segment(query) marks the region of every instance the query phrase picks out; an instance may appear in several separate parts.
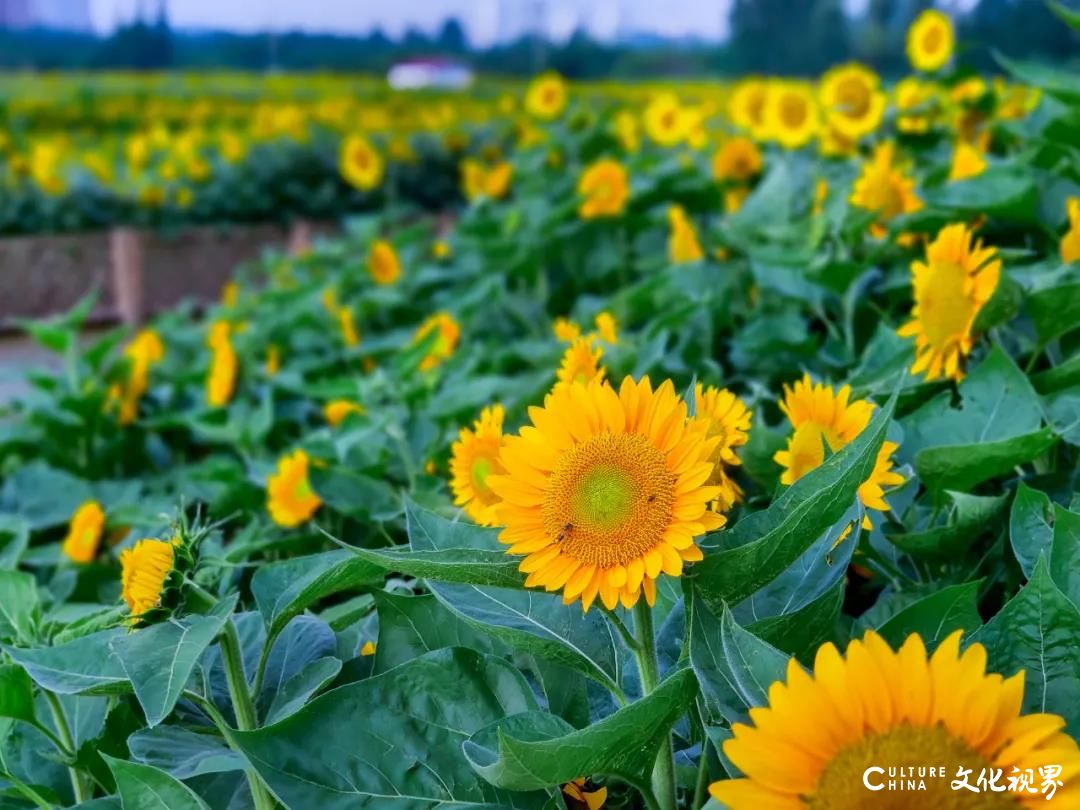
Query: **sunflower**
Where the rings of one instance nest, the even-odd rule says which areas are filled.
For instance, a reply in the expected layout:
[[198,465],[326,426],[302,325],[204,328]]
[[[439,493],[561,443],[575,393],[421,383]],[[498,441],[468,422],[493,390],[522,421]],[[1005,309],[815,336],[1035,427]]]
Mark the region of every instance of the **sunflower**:
[[897,127],[900,132],[912,134],[926,133],[939,116],[939,95],[937,86],[910,75],[897,83],[894,93],[894,99],[897,109]]
[[231,342],[230,334],[231,326],[225,322],[219,322],[213,325],[208,342],[212,351],[211,365],[206,381],[206,397],[208,405],[212,407],[222,407],[228,404],[234,394],[238,369],[238,356]]
[[896,331],[901,337],[915,337],[916,359],[911,369],[913,373],[926,372],[929,381],[943,376],[958,380],[963,378],[961,362],[970,352],[973,345],[972,330],[978,313],[993,295],[1000,277],[1001,263],[993,247],[983,247],[981,241],[973,242],[974,234],[961,222],[944,227],[926,250],[926,261],[914,261],[911,266],[913,279],[914,303],[910,320]]
[[323,414],[326,422],[332,426],[336,427],[343,423],[351,414],[362,415],[366,414],[366,410],[363,405],[346,399],[336,399],[326,403],[323,409]]
[[704,254],[694,226],[681,205],[671,205],[668,210],[668,216],[670,228],[668,243],[668,250],[669,260],[674,264],[701,260]]
[[695,412],[698,417],[708,420],[709,426],[706,437],[710,439],[719,437],[719,442],[710,460],[714,463],[714,471],[707,483],[719,487],[719,492],[714,505],[715,511],[726,512],[742,499],[743,490],[730,476],[727,467],[738,466],[742,464],[735,450],[748,442],[751,423],[751,414],[745,403],[729,390],[712,387],[704,388],[699,382],[695,388]]
[[567,103],[567,88],[564,79],[558,74],[554,72],[547,72],[534,78],[530,83],[527,89],[525,99],[525,109],[533,116],[539,119],[547,121],[553,120],[561,114]]
[[142,539],[129,548],[122,551],[119,558],[122,569],[121,578],[123,599],[127,604],[133,618],[139,618],[160,605],[167,581],[174,568],[175,560],[174,543],[152,539]]
[[577,192],[583,198],[579,208],[580,217],[586,219],[615,216],[622,214],[630,194],[628,172],[619,162],[612,159],[601,159],[591,164],[582,174],[577,185]]
[[474,159],[466,159],[462,164],[462,181],[464,193],[467,199],[472,200],[482,197],[494,199],[502,199],[508,192],[513,173],[513,166],[508,161],[501,161],[489,167]]
[[776,82],[768,96],[764,111],[764,122],[768,137],[775,140],[787,149],[795,149],[804,146],[818,134],[820,124],[819,113],[811,86],[804,83],[792,81]]
[[427,371],[434,368],[453,355],[460,338],[460,327],[455,319],[447,312],[439,312],[426,319],[418,328],[413,339],[414,344],[420,343],[428,339],[434,333],[435,337],[427,353],[421,361],[419,369]]
[[432,246],[432,254],[434,258],[440,261],[444,261],[448,259],[452,256],[452,248],[449,242],[443,239],[437,239]]
[[149,387],[149,373],[152,366],[158,363],[164,358],[165,352],[164,344],[156,331],[148,328],[139,331],[125,348],[123,354],[128,364],[126,381],[111,387],[109,394],[109,407],[118,406],[118,420],[121,425],[131,424],[137,418],[139,402]]
[[618,324],[614,316],[610,312],[602,311],[595,316],[594,324],[601,339],[610,345],[616,345],[618,342]]
[[877,218],[870,226],[872,232],[878,239],[885,235],[888,223],[897,216],[922,209],[922,202],[915,192],[915,181],[894,165],[895,147],[891,142],[884,142],[876,148],[872,158],[864,163],[860,175],[854,184],[850,198],[851,205],[877,213]]
[[498,457],[502,446],[504,411],[501,405],[497,404],[484,409],[472,428],[461,428],[458,440],[453,443],[450,469],[452,478],[450,483],[455,505],[462,507],[469,516],[480,525],[489,526],[496,525],[497,521],[494,506],[500,500],[486,483],[490,474],[500,475],[506,473]]
[[651,140],[660,146],[669,147],[675,146],[685,140],[689,132],[690,119],[681,105],[678,98],[672,93],[660,93],[651,100],[643,114],[644,129]]
[[[869,423],[873,412],[874,404],[865,400],[850,401],[851,389],[845,385],[836,393],[831,386],[813,383],[808,374],[791,386],[784,385],[784,400],[779,404],[793,428],[785,449],[775,453],[774,460],[784,468],[780,481],[788,486],[825,462],[825,445],[833,454],[858,437]],[[892,469],[892,455],[899,445],[885,440],[878,453],[873,471],[858,489],[859,500],[865,508],[888,512],[888,505],[884,500],[884,487],[900,485],[904,479]],[[864,517],[863,528],[872,528],[869,519]]]
[[586,611],[597,597],[610,610],[619,603],[632,608],[643,594],[649,606],[655,601],[656,579],[663,573],[679,577],[685,564],[704,558],[693,539],[724,524],[724,518],[707,508],[719,495],[719,487],[705,485],[714,470],[710,459],[721,439],[705,437],[710,423],[705,419],[687,417],[687,408],[668,380],[654,391],[647,376],[638,382],[626,377],[617,393],[607,381],[557,387],[545,399],[543,407],[530,408],[530,424],[506,439],[500,456],[506,475],[488,475],[487,483],[501,499],[494,509],[504,527],[499,537],[511,554],[527,554],[519,569],[528,575],[524,585],[562,592],[565,605],[579,599]]
[[1080,197],[1070,197],[1067,201],[1067,214],[1069,222],[1069,228],[1062,238],[1060,245],[1060,252],[1063,263],[1080,262]]
[[826,117],[828,127],[847,140],[855,141],[875,131],[881,123],[886,107],[886,97],[882,91],[879,75],[863,65],[854,62],[830,69],[822,78],[819,91],[819,98]]
[[81,504],[72,516],[67,533],[62,545],[62,552],[69,559],[77,563],[86,564],[92,562],[96,557],[105,524],[105,513],[98,501],[90,500]]
[[906,48],[909,59],[916,70],[933,73],[943,67],[951,58],[955,43],[955,33],[951,18],[942,12],[932,9],[928,9],[919,14],[908,30]]
[[579,337],[581,333],[581,327],[576,323],[564,317],[557,317],[553,323],[553,332],[557,340],[564,342],[571,343]]
[[749,187],[744,185],[738,185],[724,190],[723,201],[725,213],[733,214],[739,211],[746,199],[750,193]]
[[726,139],[713,156],[712,163],[713,178],[721,182],[726,181],[747,182],[761,173],[763,163],[760,150],[751,139],[743,136]]
[[593,380],[603,380],[606,371],[600,363],[603,352],[602,346],[593,347],[595,336],[591,335],[584,337],[578,337],[574,339],[564,353],[560,366],[557,372],[557,386],[575,383],[586,384]]
[[384,163],[382,157],[367,138],[359,134],[352,134],[342,141],[339,159],[340,172],[348,183],[358,189],[366,191],[373,189],[380,184],[384,173]]
[[982,174],[988,164],[984,157],[974,145],[964,140],[958,140],[955,145],[948,178],[949,182],[968,179]]
[[371,640],[366,640],[360,648],[359,653],[360,657],[367,657],[375,655],[378,646]]
[[402,271],[399,257],[393,246],[388,240],[378,239],[372,244],[369,254],[367,264],[368,272],[377,285],[392,285],[399,280]]
[[765,80],[758,78],[742,79],[735,87],[728,102],[728,114],[735,126],[748,133],[755,138],[762,139],[765,135],[765,121],[764,112],[770,92],[770,84]]
[[336,313],[340,330],[342,335],[342,339],[347,347],[354,347],[360,344],[360,335],[355,323],[355,319],[353,311],[350,307],[345,306],[341,306],[336,308]]
[[[977,642],[960,653],[961,630],[949,635],[931,656],[919,634],[911,634],[896,652],[872,630],[850,643],[843,657],[831,642],[819,647],[811,674],[791,658],[785,682],[774,682],[769,689],[767,705],[750,710],[751,725],[736,723],[722,750],[745,778],[712,783],[709,793],[732,810],[800,810],[804,808],[851,810],[868,807],[988,808],[1043,807],[1050,795],[1022,792],[1000,793],[953,790],[952,778],[960,767],[971,774],[1000,769],[1005,775],[1051,767],[1063,784],[1054,797],[1063,807],[1076,805],[1075,779],[1080,773],[1080,748],[1064,730],[1065,720],[1051,713],[1020,714],[1025,683],[1022,671],[1009,678],[986,673],[987,651]],[[873,802],[862,780],[871,767],[890,768],[944,766],[950,771],[941,777],[928,777],[917,801],[902,794],[875,794],[886,798]]]
[[281,366],[281,354],[280,347],[275,344],[271,344],[267,349],[267,353],[264,366],[267,376],[274,377],[280,372]]
[[591,790],[587,788],[587,781],[583,778],[579,778],[565,784],[562,789],[564,794],[579,805],[584,807],[588,810],[602,810],[607,798],[607,787],[601,787]]
[[279,459],[276,472],[267,479],[267,500],[268,510],[274,522],[281,526],[289,528],[295,527],[309,520],[322,504],[322,500],[312,488],[308,476],[310,460],[306,452],[299,448]]
[[621,110],[615,117],[613,125],[616,137],[624,151],[628,153],[636,153],[640,147],[640,140],[638,121],[634,114],[628,110]]

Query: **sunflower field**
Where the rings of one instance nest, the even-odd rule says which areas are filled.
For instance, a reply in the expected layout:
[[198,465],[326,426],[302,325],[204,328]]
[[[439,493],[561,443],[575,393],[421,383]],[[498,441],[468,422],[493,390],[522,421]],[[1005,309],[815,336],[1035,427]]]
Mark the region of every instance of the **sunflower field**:
[[[1005,60],[1001,78],[966,73],[949,17],[929,10],[908,31],[912,75],[893,85],[858,63],[838,66],[813,83],[767,76],[681,87],[576,86],[551,73],[482,102],[447,97],[460,149],[439,152],[452,180],[439,218],[402,190],[402,143],[388,128],[348,126],[332,146],[334,183],[372,197],[340,236],[243,266],[207,312],[184,305],[139,329],[82,334],[93,301],[25,328],[58,358],[57,373],[37,373],[0,419],[0,809],[272,810],[467,808],[709,810],[1080,807],[1080,73]],[[48,202],[48,161],[17,180]],[[426,99],[389,96],[383,108],[432,116]],[[183,153],[162,116],[160,162]]]

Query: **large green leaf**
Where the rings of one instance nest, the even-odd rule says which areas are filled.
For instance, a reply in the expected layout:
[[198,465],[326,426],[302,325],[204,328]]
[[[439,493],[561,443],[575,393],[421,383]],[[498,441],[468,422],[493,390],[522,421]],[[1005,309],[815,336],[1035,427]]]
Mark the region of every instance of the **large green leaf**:
[[1040,343],[1046,344],[1063,334],[1080,326],[1080,282],[1072,282],[1044,288],[1029,294],[1026,304],[1027,313],[1031,316]]
[[11,570],[0,570],[0,639],[25,645],[31,644],[35,641],[40,617],[40,600],[35,579],[32,575],[24,572]]
[[16,567],[23,553],[28,546],[30,529],[25,519],[18,515],[2,514],[0,518],[0,569],[12,569]]
[[838,580],[831,588],[804,606],[790,612],[756,621],[748,626],[748,630],[763,641],[783,652],[793,654],[802,662],[811,661],[820,644],[832,637],[839,617],[844,599],[844,583]]
[[970,638],[987,646],[988,670],[1010,676],[1022,669],[1025,674],[1024,708],[1029,712],[1052,712],[1065,718],[1072,734],[1080,732],[1080,646],[1075,642],[1080,636],[1080,609],[1067,598],[1052,580],[1045,557],[1037,563],[1030,581],[996,615]]
[[214,642],[236,605],[237,596],[220,602],[211,614],[188,616],[182,619],[171,619],[111,640],[110,648],[130,681],[150,727],[154,727],[165,720],[173,710],[204,651]]
[[884,533],[887,539],[902,550],[915,555],[928,557],[951,558],[963,553],[979,536],[993,529],[996,518],[1005,508],[1007,496],[979,496],[950,491],[945,493],[952,502],[946,513],[944,525],[906,533]]
[[1045,493],[1031,488],[1021,481],[1018,485],[1011,510],[1009,528],[1010,542],[1015,556],[1026,576],[1030,577],[1039,558],[1044,552],[1048,557],[1053,535],[1053,507],[1049,497]]
[[1051,575],[1058,587],[1080,608],[1080,515],[1055,504],[1054,513],[1054,522],[1049,561]]
[[744,517],[730,530],[718,535],[727,549],[710,554],[693,569],[696,591],[715,613],[722,612],[725,604],[735,604],[770,582],[793,563],[851,508],[859,485],[869,477],[886,434],[896,398],[895,393],[886,406],[879,409],[870,423],[856,439],[787,489],[767,510]]
[[999,53],[995,53],[996,60],[1011,74],[1025,84],[1038,88],[1064,101],[1072,103],[1080,103],[1080,88],[1077,83],[1075,72],[1036,62],[1011,59]]
[[4,645],[3,649],[15,662],[23,666],[32,679],[42,688],[61,695],[120,694],[131,690],[130,682],[119,661],[112,652],[113,641],[127,636],[128,631],[120,627],[88,635],[55,647],[22,649]]
[[221,738],[215,734],[198,733],[178,726],[163,725],[152,729],[141,729],[127,738],[127,745],[132,757],[139,762],[164,770],[176,779],[186,779],[207,774],[243,770],[246,766],[244,759],[229,748]]
[[1037,191],[1030,172],[1011,166],[991,166],[982,173],[969,179],[951,182],[926,191],[924,195],[927,204],[932,207],[962,214],[972,213],[987,214],[1025,223],[1035,222],[1037,202]]
[[511,808],[540,808],[545,794],[509,794],[477,780],[462,752],[462,743],[478,731],[507,716],[537,710],[536,700],[522,676],[504,661],[461,648],[436,651],[377,676],[334,689],[280,723],[253,732],[234,732],[237,744],[280,801],[288,807],[328,810],[423,808],[446,804],[473,807],[491,804]]
[[210,810],[205,802],[187,786],[163,771],[148,765],[118,759],[102,754],[103,758],[113,773],[124,810]]
[[385,576],[383,568],[357,556],[348,550],[341,549],[264,565],[258,569],[252,579],[251,590],[270,636],[275,636],[296,616],[325,597],[345,591],[381,584]]
[[904,607],[876,626],[876,630],[894,649],[899,647],[911,633],[919,633],[929,650],[933,650],[944,638],[959,628],[969,634],[983,625],[978,609],[979,582],[971,582],[943,588]]
[[556,786],[585,775],[600,774],[617,776],[639,786],[646,784],[660,745],[677,719],[685,713],[697,693],[697,684],[692,671],[684,669],[671,675],[647,696],[626,706],[604,719],[584,729],[576,730],[560,718],[545,713],[529,713],[507,718],[477,733],[464,746],[465,754],[476,771],[487,781],[499,787],[521,791]]
[[35,721],[33,686],[31,679],[22,667],[14,665],[0,665],[0,718],[10,718],[31,723]]

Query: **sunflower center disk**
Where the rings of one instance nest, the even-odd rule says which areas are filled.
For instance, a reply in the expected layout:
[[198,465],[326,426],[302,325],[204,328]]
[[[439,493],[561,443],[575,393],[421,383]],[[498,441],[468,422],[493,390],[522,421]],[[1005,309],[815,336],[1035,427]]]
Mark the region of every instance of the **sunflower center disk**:
[[659,543],[670,522],[675,499],[673,473],[667,468],[663,454],[642,435],[603,433],[580,443],[567,453],[552,473],[542,512],[545,530],[554,541],[560,544],[564,553],[601,568],[624,565],[640,557]]
[[931,265],[932,278],[917,293],[916,300],[926,336],[930,344],[938,348],[943,348],[960,335],[966,334],[972,318],[973,304],[964,289],[965,271],[955,263],[944,262]]
[[[1021,806],[1010,792],[953,790],[951,785],[959,767],[971,770],[967,781],[974,787],[984,767],[990,773],[990,764],[961,740],[951,736],[942,726],[918,727],[904,725],[870,736],[840,752],[826,767],[819,779],[813,794],[803,797],[808,810],[862,810],[870,806],[884,810],[909,810],[913,807],[924,807],[936,810],[1004,810]],[[884,773],[875,771],[867,777],[871,785],[884,785],[884,789],[872,792],[864,784],[864,773],[871,767],[884,768]],[[945,769],[945,776],[929,776],[930,767]],[[916,787],[925,782],[926,790],[909,789],[911,780]],[[997,783],[1005,787],[1008,782],[1004,773]]]

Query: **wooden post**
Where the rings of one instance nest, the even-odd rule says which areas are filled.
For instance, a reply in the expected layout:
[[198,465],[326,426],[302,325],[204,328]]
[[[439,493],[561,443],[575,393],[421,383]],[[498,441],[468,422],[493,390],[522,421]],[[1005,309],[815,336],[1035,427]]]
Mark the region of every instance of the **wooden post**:
[[110,233],[113,292],[113,304],[118,315],[125,324],[133,326],[140,324],[144,316],[144,308],[142,255],[138,232],[130,227],[114,227]]
[[297,219],[292,221],[290,228],[288,237],[287,250],[290,256],[301,256],[309,252],[312,244],[313,230],[310,222],[303,219]]

